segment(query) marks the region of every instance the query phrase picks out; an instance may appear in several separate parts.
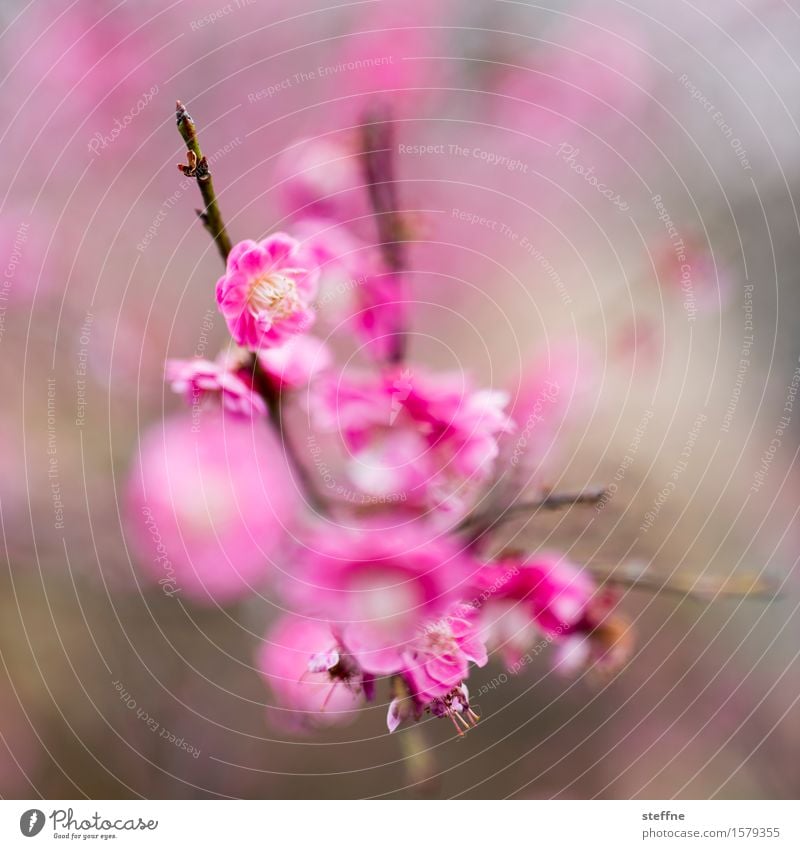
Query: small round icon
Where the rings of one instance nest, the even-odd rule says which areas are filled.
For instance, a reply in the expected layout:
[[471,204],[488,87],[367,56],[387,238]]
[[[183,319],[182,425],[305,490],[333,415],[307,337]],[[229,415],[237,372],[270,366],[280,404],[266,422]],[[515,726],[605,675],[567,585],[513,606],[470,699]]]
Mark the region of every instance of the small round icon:
[[45,816],[42,810],[36,809],[31,809],[24,812],[20,818],[20,829],[23,835],[30,837],[36,836],[43,829],[45,822]]

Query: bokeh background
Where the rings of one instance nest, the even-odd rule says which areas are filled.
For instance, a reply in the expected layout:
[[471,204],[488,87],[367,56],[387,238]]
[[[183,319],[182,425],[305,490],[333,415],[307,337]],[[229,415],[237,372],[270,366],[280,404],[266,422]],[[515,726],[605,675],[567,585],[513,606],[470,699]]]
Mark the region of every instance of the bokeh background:
[[[384,698],[350,726],[304,738],[288,735],[265,720],[271,696],[253,665],[262,633],[277,611],[268,589],[234,605],[203,605],[166,595],[142,573],[130,545],[124,493],[138,441],[152,424],[183,408],[163,384],[163,359],[226,343],[212,290],[220,271],[217,253],[195,216],[197,190],[174,166],[185,157],[174,121],[175,98],[183,99],[197,123],[233,238],[258,238],[288,225],[296,211],[286,187],[305,166],[306,139],[350,145],[368,107],[389,101],[398,120],[396,162],[402,202],[414,226],[412,359],[437,367],[465,367],[492,388],[515,387],[528,365],[574,356],[576,378],[564,416],[542,442],[538,486],[617,485],[604,509],[578,508],[506,528],[515,541],[558,548],[597,572],[646,574],[648,587],[623,587],[621,608],[637,628],[637,654],[610,680],[557,677],[545,657],[480,698],[483,722],[462,741],[437,721],[423,724],[438,770],[435,793],[449,797],[796,797],[800,791],[800,682],[797,560],[799,361],[800,11],[792,0],[674,3],[367,0],[234,0],[2,2],[0,9],[0,241],[1,507],[0,640],[0,794],[12,797],[347,797],[412,795],[397,739],[386,734]],[[342,329],[331,331],[331,345],[345,358],[356,344]],[[765,598],[718,593],[748,587],[757,577]],[[141,712],[187,746],[155,736]]]

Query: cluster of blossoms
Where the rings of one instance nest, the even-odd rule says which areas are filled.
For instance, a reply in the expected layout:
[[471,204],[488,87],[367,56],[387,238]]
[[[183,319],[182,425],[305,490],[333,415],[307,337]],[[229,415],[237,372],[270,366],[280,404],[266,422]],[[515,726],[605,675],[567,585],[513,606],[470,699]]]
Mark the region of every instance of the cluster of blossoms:
[[[531,410],[509,410],[509,394],[476,387],[465,374],[419,368],[396,342],[408,322],[404,273],[396,248],[374,248],[360,231],[367,189],[352,150],[328,142],[293,146],[295,169],[282,180],[291,208],[304,211],[283,232],[237,243],[227,252],[225,272],[216,285],[216,300],[232,339],[216,360],[169,360],[165,373],[170,386],[189,401],[196,415],[171,419],[141,444],[130,495],[138,527],[134,542],[158,582],[197,601],[228,602],[251,592],[274,591],[287,613],[269,628],[258,656],[258,665],[273,694],[272,717],[292,730],[347,721],[362,704],[388,691],[388,730],[427,714],[448,718],[461,735],[478,720],[466,683],[472,666],[484,667],[492,652],[510,665],[542,638],[554,644],[559,668],[579,669],[592,662],[617,667],[629,651],[624,628],[585,572],[557,555],[523,552],[486,555],[487,522],[473,522],[510,456],[516,467],[520,448],[512,452],[514,435],[532,428]],[[294,407],[305,414],[362,505],[344,515],[315,491],[310,459],[299,455],[282,420]],[[337,301],[329,321],[354,333],[364,365],[358,370],[339,371],[327,343],[316,335],[328,302]],[[531,408],[540,422],[541,398]],[[379,211],[400,220],[396,208]],[[555,407],[550,384],[546,404]]]

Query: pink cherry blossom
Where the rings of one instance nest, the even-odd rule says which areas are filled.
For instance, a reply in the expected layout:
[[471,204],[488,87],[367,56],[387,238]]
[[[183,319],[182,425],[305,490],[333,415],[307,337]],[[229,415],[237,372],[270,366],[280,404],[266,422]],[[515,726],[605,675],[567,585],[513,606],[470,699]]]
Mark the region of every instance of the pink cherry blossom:
[[302,240],[302,256],[309,265],[316,265],[319,271],[320,291],[317,307],[326,312],[333,323],[345,330],[354,333],[358,341],[367,346],[370,354],[384,360],[391,350],[393,338],[406,326],[408,316],[398,275],[386,272],[378,250],[362,241],[347,228],[326,219],[310,217],[297,221],[292,228],[297,237]]
[[258,354],[259,361],[264,371],[276,386],[282,388],[300,388],[309,384],[315,377],[329,368],[332,363],[332,354],[325,342],[310,334],[302,334],[289,339],[281,347],[262,349]]
[[539,640],[558,643],[577,631],[584,620],[595,590],[592,580],[575,565],[555,555],[536,555],[527,558],[510,556],[484,566],[477,575],[476,586],[479,592],[476,599],[481,612],[482,637],[500,650],[509,666],[513,666],[526,651]]
[[235,415],[246,418],[266,414],[266,405],[263,399],[254,391],[250,377],[246,370],[242,368],[240,359],[223,355],[215,361],[196,358],[189,360],[172,359],[166,362],[165,377],[170,383],[172,390],[185,395],[188,403],[194,406],[198,404],[206,397],[212,395],[219,396],[224,408]]
[[[277,705],[270,708],[270,714],[277,723],[290,730],[301,731],[313,726],[341,724],[353,720],[363,699],[365,685],[363,675],[350,659],[340,653],[340,647],[328,624],[293,616],[284,616],[270,629],[258,654],[257,665],[275,697]],[[328,663],[319,663],[323,657]]]
[[326,432],[340,432],[345,447],[351,453],[348,468],[351,479],[363,492],[380,497],[401,493],[412,503],[460,511],[471,486],[484,481],[491,475],[498,452],[498,435],[512,429],[512,422],[504,412],[507,395],[489,390],[473,390],[461,373],[429,374],[415,368],[390,369],[378,375],[332,376],[320,382],[310,401],[312,416],[317,427]]
[[316,294],[317,271],[299,266],[298,241],[282,233],[276,233],[259,243],[247,239],[235,245],[228,256],[226,274],[218,280],[216,291],[217,302],[236,343],[253,350],[281,345],[291,336],[307,331],[315,320],[311,305]]
[[365,671],[376,674],[388,674],[400,671],[405,667],[404,651],[407,643],[419,635],[422,623],[441,617],[465,589],[475,566],[451,539],[440,536],[425,522],[419,520],[392,528],[366,524],[352,529],[326,527],[313,534],[302,551],[293,559],[292,573],[285,578],[285,590],[306,612],[329,619],[340,636],[343,644]]
[[405,675],[411,684],[414,695],[419,701],[426,704],[436,698],[444,697],[467,678],[470,661],[481,667],[489,661],[485,646],[478,634],[477,611],[472,605],[458,604],[448,611],[446,615],[423,626],[419,635],[409,644],[404,653],[406,665]]
[[[478,575],[478,585],[491,593],[490,597],[514,599],[521,602],[530,609],[534,619],[545,633],[566,633],[580,621],[594,592],[594,584],[584,571],[558,555],[537,555],[526,557],[507,556],[502,561],[485,566]],[[498,587],[492,594],[491,587]]]
[[280,447],[264,424],[246,422],[221,410],[207,409],[196,418],[183,413],[155,425],[143,436],[128,484],[127,501],[127,527],[141,569],[169,595],[182,594],[198,601],[226,602],[250,592],[258,592],[269,573],[271,561],[287,538],[285,529],[298,510],[299,499]]

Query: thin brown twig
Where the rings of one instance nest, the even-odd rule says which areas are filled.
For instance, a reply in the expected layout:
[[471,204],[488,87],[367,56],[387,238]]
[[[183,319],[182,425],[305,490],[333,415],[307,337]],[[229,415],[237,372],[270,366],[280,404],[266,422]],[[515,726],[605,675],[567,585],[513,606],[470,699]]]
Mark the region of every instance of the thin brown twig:
[[560,510],[572,506],[598,504],[606,495],[608,490],[604,487],[597,487],[575,492],[549,492],[539,499],[532,501],[524,501],[513,504],[496,516],[491,512],[474,514],[465,518],[457,530],[467,532],[480,536],[488,530],[499,526],[521,515],[534,515],[541,510],[548,511]]
[[[205,206],[204,210],[197,210],[198,216],[215,243],[225,264],[232,245],[218,203],[208,163],[200,147],[195,124],[179,99],[176,103],[176,117],[178,129],[187,146],[187,165],[179,164],[179,169],[187,176],[196,178]],[[293,472],[311,505],[319,512],[325,511],[325,504],[312,482],[310,474],[298,456],[291,441],[285,431],[280,391],[275,388],[265,373],[255,353],[251,354],[246,366],[251,373],[254,387],[266,404],[270,421],[274,428]]]
[[194,122],[179,99],[176,103],[176,119],[178,129],[187,147],[187,165],[179,164],[178,168],[187,176],[196,178],[205,205],[204,209],[196,211],[202,222],[214,241],[225,263],[232,247],[218,203],[208,163],[200,147]]

